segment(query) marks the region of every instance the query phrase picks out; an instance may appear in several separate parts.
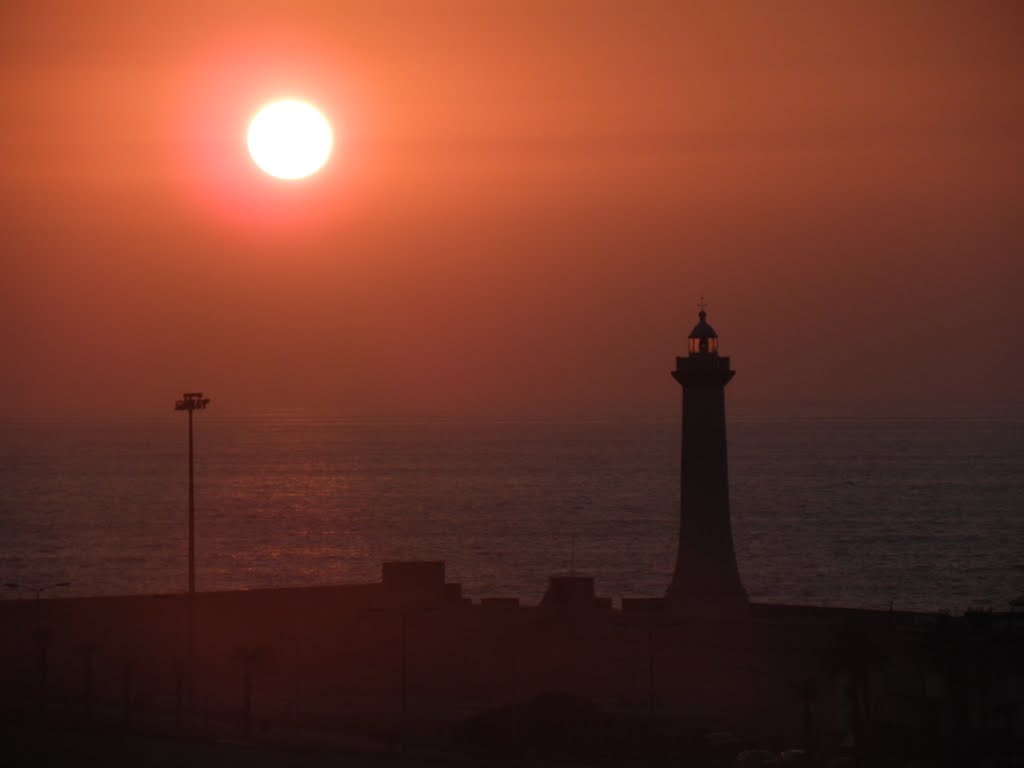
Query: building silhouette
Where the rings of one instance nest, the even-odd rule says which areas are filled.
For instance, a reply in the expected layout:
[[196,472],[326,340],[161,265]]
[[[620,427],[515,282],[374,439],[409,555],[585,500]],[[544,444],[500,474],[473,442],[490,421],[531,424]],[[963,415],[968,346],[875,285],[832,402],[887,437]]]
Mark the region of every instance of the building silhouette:
[[719,356],[717,334],[707,321],[702,303],[698,322],[689,335],[688,357],[678,357],[672,375],[683,388],[681,459],[681,497],[679,541],[675,571],[666,596],[670,615],[675,619],[695,618],[736,620],[749,617],[748,600],[739,576],[731,533],[728,479],[724,388],[734,375],[729,358]]

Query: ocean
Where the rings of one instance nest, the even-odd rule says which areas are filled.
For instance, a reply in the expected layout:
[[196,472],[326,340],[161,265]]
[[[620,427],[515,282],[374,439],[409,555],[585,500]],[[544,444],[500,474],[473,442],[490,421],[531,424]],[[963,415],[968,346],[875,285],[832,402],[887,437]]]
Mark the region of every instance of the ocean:
[[[535,605],[551,575],[571,572],[594,576],[598,593],[610,597],[662,596],[672,574],[678,533],[679,421],[493,422],[353,420],[276,415],[243,418],[196,414],[197,588],[207,590],[379,581],[381,561],[401,559],[444,559],[448,575],[469,597],[510,596]],[[907,610],[1005,609],[1024,589],[1024,421],[972,419],[736,419],[728,423],[733,536],[743,583],[754,601]],[[27,589],[68,581],[43,593],[48,597],[184,591],[187,583],[186,416],[172,412],[154,419],[9,419],[0,421],[0,579],[22,589],[2,588],[1,598],[32,595]]]

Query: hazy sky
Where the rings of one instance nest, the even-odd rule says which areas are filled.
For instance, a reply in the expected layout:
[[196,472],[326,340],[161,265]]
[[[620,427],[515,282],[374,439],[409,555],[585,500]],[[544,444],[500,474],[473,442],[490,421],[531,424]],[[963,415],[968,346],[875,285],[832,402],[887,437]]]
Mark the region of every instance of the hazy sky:
[[[678,387],[668,374],[693,322],[700,293],[738,374],[729,388],[734,413],[1003,413],[1024,398],[1024,3],[916,3],[444,2],[196,2],[52,3],[4,1],[0,7],[0,160],[0,322],[0,413],[43,415],[88,412],[163,413],[184,390],[203,390],[223,413],[278,407],[330,408],[349,415],[535,415],[678,412]],[[339,143],[326,171],[305,184],[275,182],[251,166],[243,143],[247,121],[262,103],[280,96],[300,96],[321,105],[334,123]]]

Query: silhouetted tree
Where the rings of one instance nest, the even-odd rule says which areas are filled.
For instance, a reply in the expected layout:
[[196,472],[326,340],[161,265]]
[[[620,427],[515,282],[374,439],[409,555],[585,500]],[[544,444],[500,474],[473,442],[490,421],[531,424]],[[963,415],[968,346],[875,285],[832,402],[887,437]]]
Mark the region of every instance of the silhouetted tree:
[[863,764],[870,732],[871,716],[871,693],[872,671],[884,656],[881,646],[874,641],[867,627],[861,624],[849,622],[837,632],[835,642],[829,655],[834,672],[845,675],[847,684],[844,692],[849,702],[856,760],[858,764]]
[[185,659],[180,656],[174,656],[171,661],[175,688],[175,729],[179,734],[184,730],[185,724]]
[[242,702],[241,719],[243,737],[248,738],[252,736],[252,704],[253,682],[254,675],[257,669],[266,669],[271,654],[265,646],[238,646],[229,654],[229,658],[241,663],[242,671]]
[[94,671],[96,644],[87,642],[75,646],[74,650],[81,655],[83,663],[82,692],[81,706],[83,719],[90,719],[93,711],[94,693]]
[[813,707],[818,697],[818,687],[814,681],[805,679],[796,687],[796,692],[801,702],[801,723],[804,746],[812,751],[816,749],[816,738],[813,719]]
[[135,659],[129,656],[124,659],[122,670],[122,694],[123,718],[126,725],[130,725],[132,721],[134,704],[135,672]]

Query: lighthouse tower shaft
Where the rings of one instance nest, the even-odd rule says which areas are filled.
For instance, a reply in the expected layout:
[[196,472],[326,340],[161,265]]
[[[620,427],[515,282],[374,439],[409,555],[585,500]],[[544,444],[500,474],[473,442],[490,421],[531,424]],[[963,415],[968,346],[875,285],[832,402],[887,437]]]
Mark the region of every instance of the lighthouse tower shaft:
[[678,358],[673,376],[683,387],[681,466],[681,498],[679,542],[675,572],[667,594],[668,610],[677,618],[740,619],[748,615],[748,600],[739,576],[731,534],[724,387],[733,377],[729,359],[717,355],[717,337],[700,312],[700,321],[690,336],[690,355]]

